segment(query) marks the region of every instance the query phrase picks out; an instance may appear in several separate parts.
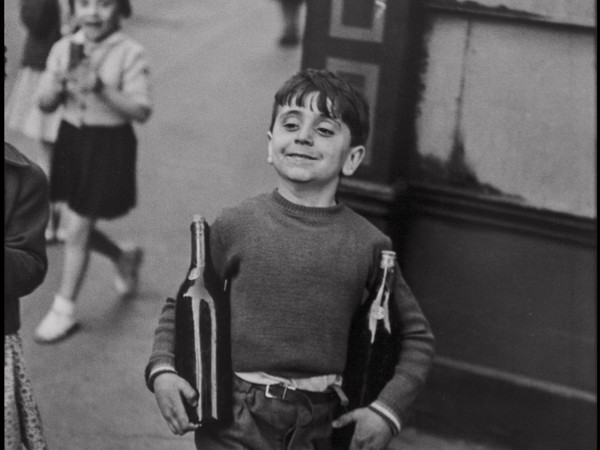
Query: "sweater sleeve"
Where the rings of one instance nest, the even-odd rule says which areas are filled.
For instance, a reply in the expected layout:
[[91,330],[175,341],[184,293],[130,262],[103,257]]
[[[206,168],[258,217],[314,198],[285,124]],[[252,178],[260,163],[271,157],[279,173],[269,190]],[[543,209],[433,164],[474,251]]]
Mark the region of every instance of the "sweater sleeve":
[[27,178],[22,182],[19,197],[15,202],[15,208],[12,212],[9,220],[5,220],[5,240],[4,259],[5,265],[4,290],[5,296],[12,296],[21,297],[29,294],[43,282],[47,268],[47,258],[44,237],[44,231],[49,218],[48,185],[46,177],[38,166],[30,166],[25,174]]
[[[148,388],[153,392],[153,380],[156,375],[165,371],[174,372],[175,362],[175,321],[176,299],[168,297],[162,309],[154,336],[154,340],[151,355],[145,369],[145,379]],[[217,231],[219,229],[215,226],[206,228],[208,244],[206,251],[206,264],[204,276],[207,287],[211,291],[222,285],[221,270],[214,267],[217,262],[219,267],[223,259]]]
[[155,331],[151,355],[148,363],[145,369],[145,379],[148,388],[153,391],[150,377],[157,367],[175,367],[175,299],[168,297],[163,307],[159,318],[158,325]]
[[425,382],[428,373],[432,365],[434,353],[434,338],[428,322],[409,287],[402,276],[399,266],[396,264],[395,272],[394,299],[398,313],[398,327],[401,341],[398,359],[394,375],[381,392],[376,401],[397,415],[401,424],[405,422],[408,409],[415,399]]
[[147,107],[150,110],[152,110],[152,106],[150,80],[150,69],[148,57],[146,51],[140,47],[136,47],[128,53],[123,60],[122,91],[127,94],[140,105]]

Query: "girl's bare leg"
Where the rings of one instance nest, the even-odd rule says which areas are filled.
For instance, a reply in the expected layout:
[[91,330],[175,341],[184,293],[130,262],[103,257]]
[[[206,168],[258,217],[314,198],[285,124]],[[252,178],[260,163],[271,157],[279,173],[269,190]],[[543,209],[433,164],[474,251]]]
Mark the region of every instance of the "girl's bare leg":
[[103,233],[96,229],[95,219],[84,217],[65,207],[62,213],[67,216],[68,228],[65,241],[63,271],[60,286],[51,308],[36,330],[34,337],[38,342],[51,343],[67,336],[76,326],[74,315],[75,304],[83,283],[88,267],[90,252],[94,250],[107,257],[115,264],[117,271],[115,286],[121,296],[128,296],[135,293],[137,286],[137,277],[143,254],[141,249],[137,247],[123,249]]
[[95,227],[91,230],[89,242],[90,249],[103,255],[110,259],[113,263],[117,264],[123,253],[123,252],[119,245],[112,240],[105,234],[96,228]]
[[115,287],[120,296],[124,297],[133,295],[137,290],[139,268],[142,262],[143,257],[143,253],[142,249],[136,246],[121,246],[116,243],[105,234],[96,228],[93,228],[90,237],[90,248],[95,251],[109,258],[115,265],[116,270]]
[[87,271],[89,261],[90,245],[89,246],[90,236],[95,225],[95,220],[93,219],[81,216],[68,208],[64,208],[63,213],[67,215],[68,219],[68,228],[65,242],[64,253],[63,273],[60,286],[57,294],[69,300],[76,301],[78,295],[81,288],[84,277]]
[[[53,143],[41,140],[39,144],[39,149],[37,153],[37,163],[49,179],[50,175],[51,162]],[[59,211],[56,205],[52,204],[51,207],[50,216],[45,233],[46,242],[51,242],[55,241],[57,237],[56,234],[59,218]]]
[[95,225],[95,220],[81,216],[67,208],[62,212],[68,216],[68,228],[64,250],[63,272],[59,289],[50,310],[42,320],[36,329],[34,337],[38,342],[51,343],[67,336],[76,326],[74,315],[74,305],[81,288],[88,267],[90,250],[89,243],[91,232]]
[[75,301],[78,295],[87,269],[90,251],[94,251],[110,259],[115,265],[117,272],[116,287],[121,295],[132,295],[137,287],[137,272],[141,263],[142,255],[141,249],[137,247],[127,248],[122,248],[105,234],[96,228],[95,220],[81,216],[66,208],[68,214],[69,228],[65,245],[65,256],[62,282],[57,295]]
[[[64,241],[66,236],[67,230],[66,218],[62,216],[61,211],[67,206],[61,202],[51,203],[51,215],[46,229],[45,236],[47,242]],[[52,153],[54,143],[46,141],[40,141],[40,149],[38,153],[37,163],[42,169],[49,179],[51,173]]]

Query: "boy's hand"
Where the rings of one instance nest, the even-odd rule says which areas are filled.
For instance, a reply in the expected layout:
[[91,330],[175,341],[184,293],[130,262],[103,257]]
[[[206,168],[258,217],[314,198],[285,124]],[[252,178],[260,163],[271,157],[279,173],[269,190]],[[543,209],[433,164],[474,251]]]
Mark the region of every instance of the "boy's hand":
[[197,400],[197,393],[186,380],[174,373],[167,372],[157,376],[154,381],[154,389],[155,395],[159,408],[169,427],[174,434],[181,435],[197,429],[200,425],[190,423],[183,403],[184,399],[192,406],[196,406]]
[[341,416],[332,423],[333,428],[340,428],[355,422],[356,426],[349,450],[382,450],[386,448],[392,437],[392,431],[384,419],[374,412],[366,408],[359,408]]

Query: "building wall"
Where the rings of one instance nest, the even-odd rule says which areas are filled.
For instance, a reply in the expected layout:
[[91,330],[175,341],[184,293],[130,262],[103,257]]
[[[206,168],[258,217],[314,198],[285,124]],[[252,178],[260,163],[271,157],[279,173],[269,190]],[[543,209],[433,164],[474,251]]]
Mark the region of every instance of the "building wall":
[[410,189],[404,198],[409,210],[395,224],[404,273],[430,320],[438,342],[437,360],[427,387],[416,408],[421,426],[490,436],[514,448],[594,448],[597,440],[594,411],[597,402],[596,363],[596,160],[596,78],[594,2],[484,1],[429,1],[426,6],[422,39],[422,62],[419,73],[421,91],[416,104],[416,138],[407,173]]
[[470,172],[482,184],[494,188],[501,194],[532,207],[596,218],[596,191],[595,142],[596,104],[595,35],[586,28],[576,29],[545,22],[499,20],[488,17],[434,11],[429,16],[426,38],[426,69],[422,78],[424,87],[417,120],[418,152],[426,161],[435,160],[446,166],[460,148],[463,169]]
[[403,273],[429,320],[437,340],[436,360],[425,389],[414,407],[416,422],[421,427],[455,434],[491,438],[512,448],[527,449],[584,449],[596,447],[597,362],[596,351],[596,247],[594,229],[588,221],[514,205],[506,201],[472,196],[458,190],[412,185],[406,197],[409,211],[404,217],[409,224],[394,238],[399,247]]
[[353,177],[342,180],[337,196],[392,236],[403,273],[429,319],[437,339],[437,353],[427,385],[415,403],[413,421],[421,427],[462,435],[470,434],[495,439],[515,449],[584,449],[596,447],[596,292],[596,114],[595,5],[592,0],[376,0],[368,9],[365,0],[325,0],[309,3],[302,66],[332,69],[363,90],[371,106],[373,130],[368,146],[369,158]]

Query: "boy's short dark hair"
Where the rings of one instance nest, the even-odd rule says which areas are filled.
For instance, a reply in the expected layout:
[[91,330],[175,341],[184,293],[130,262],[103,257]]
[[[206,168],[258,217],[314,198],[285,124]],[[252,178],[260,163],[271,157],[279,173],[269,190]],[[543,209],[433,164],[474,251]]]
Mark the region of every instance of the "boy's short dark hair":
[[[285,105],[291,105],[293,100],[297,106],[302,106],[306,97],[314,92],[318,93],[317,108],[328,116],[335,119],[339,119],[349,127],[351,135],[351,146],[364,145],[367,141],[370,129],[368,104],[361,93],[340,77],[330,71],[313,69],[302,70],[286,81],[275,95],[270,128],[272,130],[277,114],[278,108]],[[327,100],[331,101],[331,108],[328,108]]]
[[[119,5],[120,15],[125,18],[129,18],[132,14],[132,10],[131,5],[129,0],[119,0]],[[71,13],[75,12],[74,11],[74,1],[76,0],[69,0],[69,5]]]

